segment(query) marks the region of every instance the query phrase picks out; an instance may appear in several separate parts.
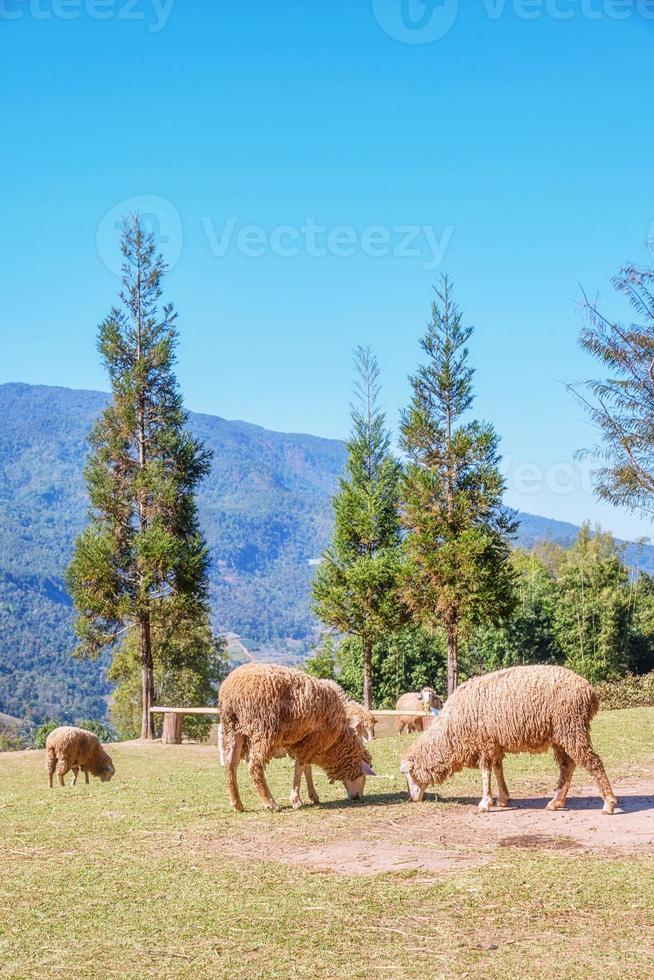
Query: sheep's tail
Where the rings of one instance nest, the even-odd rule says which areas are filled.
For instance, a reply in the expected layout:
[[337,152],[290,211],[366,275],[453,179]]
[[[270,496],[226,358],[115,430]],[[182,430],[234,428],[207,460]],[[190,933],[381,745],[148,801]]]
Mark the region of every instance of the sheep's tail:
[[589,710],[588,719],[589,723],[598,713],[600,707],[600,703],[599,698],[594,688],[591,686],[591,695],[589,701]]
[[[226,707],[221,711],[221,715],[218,728],[218,746],[221,766],[226,767],[230,767],[235,745],[237,716]],[[239,742],[243,740],[239,736]]]
[[220,759],[220,763],[223,768],[225,765],[224,738],[222,720],[218,726],[218,744]]

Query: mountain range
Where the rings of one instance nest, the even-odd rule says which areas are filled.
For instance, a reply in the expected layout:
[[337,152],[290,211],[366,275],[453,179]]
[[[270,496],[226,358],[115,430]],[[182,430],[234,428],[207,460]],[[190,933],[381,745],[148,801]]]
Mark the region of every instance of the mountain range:
[[[88,517],[83,473],[88,431],[109,398],[105,393],[12,383],[0,386],[0,712],[37,721],[50,717],[65,720],[104,716],[109,688],[104,678],[105,662],[82,662],[71,659],[73,610],[62,579],[76,537]],[[211,551],[211,597],[216,629],[237,633],[248,649],[290,660],[301,657],[315,638],[316,625],[310,610],[310,585],[316,561],[329,542],[332,522],[331,499],[346,459],[345,443],[302,434],[281,434],[247,423],[190,412],[189,425],[214,453],[212,471],[201,487],[198,501],[201,522]],[[522,513],[518,543],[528,546],[546,538],[569,545],[577,535],[577,526]],[[639,551],[639,567],[654,571],[654,548],[644,545]]]

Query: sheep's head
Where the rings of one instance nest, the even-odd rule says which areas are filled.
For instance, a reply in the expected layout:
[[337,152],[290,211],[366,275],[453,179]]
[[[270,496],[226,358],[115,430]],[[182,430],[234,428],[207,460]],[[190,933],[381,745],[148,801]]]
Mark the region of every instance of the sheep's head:
[[427,786],[418,780],[414,772],[414,761],[409,758],[401,761],[400,768],[406,778],[409,795],[412,802],[419,802],[423,800]]
[[364,733],[363,735],[364,741],[370,741],[374,740],[375,736],[375,726],[376,722],[373,722],[364,726]]
[[360,764],[360,774],[356,775],[352,778],[344,778],[343,781],[349,800],[357,800],[363,798],[366,776],[377,776],[370,764],[364,760]]
[[433,688],[429,687],[424,687],[420,692],[420,697],[426,708],[441,708],[441,702],[439,697]]
[[363,798],[366,776],[376,776],[372,764],[371,756],[365,747],[363,741],[348,728],[340,746],[342,753],[337,771],[333,771],[332,779],[337,778],[343,782],[349,799],[356,800]]
[[410,746],[401,763],[400,768],[406,779],[411,800],[417,803],[423,799],[426,789],[431,785],[438,785],[460,767],[454,766],[448,737],[440,728],[431,730]]
[[97,776],[103,782],[109,782],[115,774],[115,768],[110,757],[105,752],[99,759],[93,774]]
[[356,728],[356,733],[364,742],[368,742],[374,740],[375,734],[375,728],[376,722],[373,717],[372,721],[364,720],[360,721]]

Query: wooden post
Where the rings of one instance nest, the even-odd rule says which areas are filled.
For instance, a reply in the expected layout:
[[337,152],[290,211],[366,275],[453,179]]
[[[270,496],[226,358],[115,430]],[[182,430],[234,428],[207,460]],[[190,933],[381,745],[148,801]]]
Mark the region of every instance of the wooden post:
[[162,735],[162,744],[181,744],[182,740],[182,715],[174,712],[165,712],[164,717]]

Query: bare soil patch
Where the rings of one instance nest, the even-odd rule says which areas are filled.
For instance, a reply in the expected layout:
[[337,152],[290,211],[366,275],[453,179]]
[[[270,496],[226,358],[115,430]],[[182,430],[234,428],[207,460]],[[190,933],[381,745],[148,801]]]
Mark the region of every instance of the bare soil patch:
[[411,837],[428,840],[437,833],[443,846],[478,847],[523,846],[603,852],[612,850],[622,853],[654,853],[654,776],[644,779],[633,779],[616,787],[620,809],[612,817],[602,814],[602,804],[593,787],[582,788],[569,798],[565,810],[552,812],[546,809],[549,796],[516,799],[509,808],[494,808],[486,814],[479,813],[472,800],[443,801],[439,804],[427,803],[422,813],[411,821]]
[[455,871],[490,862],[498,848],[511,848],[562,852],[577,855],[588,853],[612,853],[617,856],[654,854],[654,775],[645,779],[633,779],[617,787],[621,811],[609,816],[602,814],[601,803],[592,786],[577,791],[565,810],[553,812],[545,809],[549,796],[544,796],[516,800],[509,808],[496,808],[485,814],[479,813],[476,799],[448,799],[394,807],[392,816],[378,816],[371,810],[369,823],[348,830],[347,821],[335,821],[333,814],[325,810],[324,842],[307,844],[286,821],[283,831],[249,833],[244,839],[236,833],[228,839],[214,840],[208,846],[210,850],[249,860],[276,861],[325,873],[340,875],[369,875],[417,870],[438,873]]
[[[391,841],[356,839],[346,839],[335,842],[307,847],[290,846],[279,850],[274,858],[282,863],[310,869],[319,872],[341,875],[365,876],[377,874],[418,870],[434,872],[444,872],[463,869],[484,863],[488,860],[487,856],[413,844],[404,844]],[[251,841],[250,847],[245,849],[249,858],[261,856],[255,843]],[[235,847],[234,852],[239,856],[246,856],[243,848]]]

